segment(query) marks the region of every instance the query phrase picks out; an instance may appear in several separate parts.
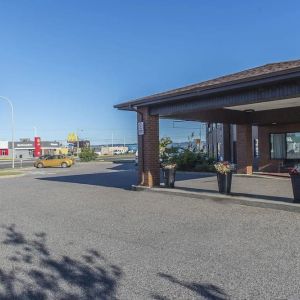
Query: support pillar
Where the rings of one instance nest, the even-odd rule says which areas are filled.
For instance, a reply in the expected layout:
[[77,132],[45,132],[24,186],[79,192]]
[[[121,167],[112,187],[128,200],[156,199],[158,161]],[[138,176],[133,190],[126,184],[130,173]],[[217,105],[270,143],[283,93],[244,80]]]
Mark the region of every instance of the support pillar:
[[253,172],[253,158],[252,137],[252,126],[248,124],[244,124],[242,125],[237,125],[237,140],[236,144],[237,152],[237,173],[244,174],[252,174]]
[[159,186],[160,184],[160,176],[159,153],[159,115],[153,115],[155,116],[150,115],[147,107],[138,109],[138,122],[144,122],[144,135],[138,135],[138,166],[139,170],[138,175],[138,184],[141,185],[150,187]]
[[223,127],[223,148],[224,156],[223,154],[224,160],[225,161],[231,161],[231,141],[230,128],[230,124],[225,124],[224,122]]

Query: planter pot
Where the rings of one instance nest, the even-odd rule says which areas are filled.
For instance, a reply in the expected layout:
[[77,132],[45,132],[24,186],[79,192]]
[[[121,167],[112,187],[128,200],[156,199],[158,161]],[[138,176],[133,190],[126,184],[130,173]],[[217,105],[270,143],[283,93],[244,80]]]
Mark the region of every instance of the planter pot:
[[292,184],[293,191],[294,197],[294,202],[296,203],[300,203],[300,175],[290,175]]
[[231,190],[232,174],[232,172],[230,172],[226,174],[217,173],[217,177],[218,183],[219,193],[226,194],[230,194]]
[[163,170],[163,175],[165,187],[174,188],[175,183],[176,169],[174,168],[169,169],[165,168]]

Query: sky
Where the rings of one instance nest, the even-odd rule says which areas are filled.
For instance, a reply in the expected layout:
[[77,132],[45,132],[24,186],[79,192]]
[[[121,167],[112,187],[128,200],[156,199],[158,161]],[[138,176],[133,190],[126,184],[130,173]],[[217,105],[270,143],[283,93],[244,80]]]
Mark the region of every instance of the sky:
[[[8,97],[13,101],[15,110],[16,138],[34,137],[34,126],[43,140],[66,140],[68,133],[77,131],[80,137],[90,139],[93,144],[110,143],[113,135],[115,143],[134,143],[136,139],[136,115],[132,112],[119,111],[113,108],[114,104],[174,88],[194,83],[272,62],[300,59],[300,1],[254,0],[250,1],[192,0],[106,0],[0,0],[0,95]],[[177,122],[162,120],[160,128],[160,136],[171,136],[174,141],[184,141],[193,132],[200,134],[200,123]],[[10,113],[8,105],[3,100],[0,104],[0,140],[10,139]]]

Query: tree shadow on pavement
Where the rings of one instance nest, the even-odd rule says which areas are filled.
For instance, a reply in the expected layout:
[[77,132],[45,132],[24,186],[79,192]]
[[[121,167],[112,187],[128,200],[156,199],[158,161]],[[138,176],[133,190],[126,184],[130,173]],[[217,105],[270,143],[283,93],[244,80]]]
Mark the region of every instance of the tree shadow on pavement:
[[[169,281],[170,282],[176,284],[193,292],[197,298],[202,297],[199,299],[216,300],[226,300],[231,298],[226,294],[224,290],[216,286],[216,285],[204,283],[191,282],[183,281],[179,280],[172,276],[164,273],[158,273],[158,276]],[[151,295],[153,299],[158,300],[168,300],[169,298],[165,296],[163,296],[155,293]]]
[[122,270],[117,266],[112,264],[96,250],[92,249],[88,249],[78,258],[73,258],[69,256],[58,256],[53,253],[47,245],[46,234],[42,232],[36,233],[31,237],[26,237],[22,232],[17,230],[15,225],[1,226],[5,236],[1,243],[1,248],[6,250],[10,255],[1,263],[0,272],[0,300],[42,300],[47,299],[70,300],[78,300],[97,299],[110,300],[117,299],[117,292],[118,284],[122,276]]

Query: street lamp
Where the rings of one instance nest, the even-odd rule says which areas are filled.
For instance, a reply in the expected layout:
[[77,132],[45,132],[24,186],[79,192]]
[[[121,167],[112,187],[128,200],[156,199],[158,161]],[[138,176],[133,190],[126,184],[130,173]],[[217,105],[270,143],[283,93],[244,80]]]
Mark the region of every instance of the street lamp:
[[15,155],[14,138],[14,133],[15,129],[14,120],[14,108],[11,100],[5,97],[1,96],[0,95],[0,99],[7,101],[10,106],[11,110],[11,122],[12,138],[12,168],[16,167],[15,166]]

